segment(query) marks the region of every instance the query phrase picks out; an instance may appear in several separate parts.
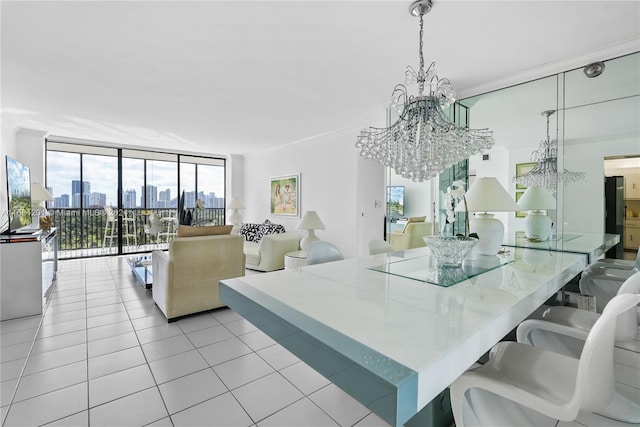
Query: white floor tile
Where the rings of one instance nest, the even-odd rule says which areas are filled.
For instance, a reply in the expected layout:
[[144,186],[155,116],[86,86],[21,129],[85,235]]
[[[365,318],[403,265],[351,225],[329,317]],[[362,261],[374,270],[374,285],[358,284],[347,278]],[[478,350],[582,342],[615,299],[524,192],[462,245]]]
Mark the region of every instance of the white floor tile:
[[174,427],[170,417],[167,417],[145,425],[145,427]]
[[24,400],[56,390],[87,381],[87,366],[85,361],[79,362],[40,372],[30,375],[22,376],[14,398],[14,402],[18,402]]
[[257,351],[258,355],[270,364],[275,370],[279,370],[292,365],[300,361],[297,357],[283,347],[279,345],[273,345],[275,346],[268,347],[261,350]]
[[306,395],[308,395],[330,384],[330,381],[303,362],[299,362],[291,366],[284,368],[279,372],[284,376],[293,384]]
[[178,326],[182,329],[184,333],[187,333],[215,326],[219,326],[220,322],[215,319],[208,313],[199,314],[186,317],[177,321]]
[[82,411],[82,412],[63,418],[45,425],[48,427],[89,427],[89,411]]
[[137,331],[138,340],[142,344],[146,344],[154,341],[158,341],[163,339],[172,337],[178,335],[183,335],[182,331],[175,323],[168,323]]
[[257,327],[250,322],[245,319],[240,319],[231,322],[225,323],[224,326],[232,332],[236,336],[245,334],[251,332],[256,331]]
[[50,324],[67,322],[68,321],[85,319],[87,315],[87,312],[84,308],[79,310],[70,311],[59,313],[49,313],[47,312],[43,318],[43,324]]
[[33,355],[28,358],[23,375],[29,375],[38,372],[77,362],[87,359],[87,344],[80,344],[49,352]]
[[60,335],[65,334],[76,331],[80,331],[86,329],[86,319],[80,319],[59,323],[47,324],[43,324],[40,329],[38,333],[38,338],[42,338]]
[[90,407],[94,407],[116,399],[118,399],[156,385],[147,365],[142,365],[97,378],[89,381],[89,401]]
[[168,323],[166,318],[160,314],[155,314],[150,316],[134,319],[131,321],[134,327],[137,331],[141,330],[155,326],[166,324]]
[[232,338],[227,340],[199,348],[198,350],[206,360],[210,366],[214,366],[253,352],[246,344],[236,338]]
[[231,338],[233,336],[224,326],[221,325],[198,330],[193,332],[186,333],[186,334],[195,347],[200,347],[211,344]]
[[130,320],[126,311],[116,311],[118,312],[109,313],[95,316],[87,318],[87,327],[90,328],[107,325],[115,323],[122,322]]
[[5,421],[5,426],[33,426],[45,424],[60,419],[87,409],[87,383],[83,383],[49,393],[11,405]]
[[209,365],[197,350],[192,350],[149,363],[149,366],[154,376],[156,383],[160,384],[203,369],[209,368]]
[[211,312],[211,315],[222,324],[224,324],[238,320],[243,319],[243,317],[229,308],[221,308]]
[[302,426],[309,427],[319,427],[340,426],[309,399],[305,398],[296,402],[263,420],[258,423],[258,427],[298,427]]
[[136,334],[133,331],[128,333],[93,341],[89,341],[88,346],[88,357],[92,358],[111,353],[128,348],[138,346],[138,342]]
[[146,360],[141,348],[139,346],[135,346],[128,349],[122,350],[97,357],[88,359],[88,375],[89,379],[92,379],[141,365],[146,364]]
[[175,413],[229,391],[225,386],[210,368],[167,382],[158,386],[170,415]]
[[27,357],[32,346],[32,342],[26,342],[28,343],[23,343],[5,347],[0,348],[0,362],[4,363],[18,359],[22,359]]
[[5,381],[17,378],[21,375],[22,370],[26,361],[26,358],[20,358],[12,361],[4,362],[0,364],[0,377],[1,381]]
[[79,302],[57,305],[48,305],[46,312],[48,314],[54,314],[86,309],[86,301],[79,301]]
[[27,342],[33,342],[36,334],[37,329],[25,329],[27,330],[22,330],[6,333],[2,335],[0,342],[0,347],[6,347]]
[[37,316],[32,316],[9,320],[7,320],[0,322],[0,336],[3,336],[5,334],[22,330],[29,329],[33,330],[37,329],[41,321],[41,315],[35,315]]
[[351,426],[368,415],[370,411],[346,393],[333,384],[331,384],[308,396],[315,403],[341,425],[347,425]]
[[258,330],[237,337],[240,339],[251,348],[256,351],[273,345],[277,343],[271,338],[259,330]]
[[119,312],[126,312],[124,304],[120,303],[115,304],[107,305],[96,307],[89,308],[86,310],[88,318],[108,314]]
[[162,400],[157,388],[154,387],[131,395],[90,409],[90,418],[92,427],[104,426],[106,427],[121,426],[140,426],[148,424],[167,417],[168,414]]
[[249,427],[254,423],[233,396],[229,393],[224,394],[204,402],[171,416],[175,427],[189,426],[198,427],[204,426],[219,427]]
[[35,341],[31,354],[38,354],[61,349],[67,347],[86,343],[86,330],[81,330],[79,331],[71,332],[67,334],[59,335],[51,337],[42,338]]
[[371,412],[370,414],[353,426],[356,427],[390,427],[388,423],[387,423],[375,414]]
[[146,306],[148,307],[143,307],[132,309],[127,309],[128,316],[132,319],[136,319],[150,316],[155,315],[162,315],[161,310],[155,306]]
[[185,335],[179,335],[177,336],[145,344],[142,347],[146,357],[149,362],[157,360],[194,349],[194,347]]
[[91,328],[87,330],[87,337],[88,341],[94,341],[115,336],[120,335],[126,334],[134,331],[133,325],[127,319],[127,321]]
[[232,392],[237,399],[254,421],[259,421],[273,414],[305,396],[283,377],[278,373],[272,373],[272,374],[249,383],[234,390]]
[[213,370],[217,373],[228,388],[232,390],[240,386],[272,373],[274,370],[267,363],[254,353],[251,353],[213,367]]
[[5,380],[0,383],[0,406],[5,406],[10,404],[12,400],[14,392],[18,383],[18,377],[13,379]]

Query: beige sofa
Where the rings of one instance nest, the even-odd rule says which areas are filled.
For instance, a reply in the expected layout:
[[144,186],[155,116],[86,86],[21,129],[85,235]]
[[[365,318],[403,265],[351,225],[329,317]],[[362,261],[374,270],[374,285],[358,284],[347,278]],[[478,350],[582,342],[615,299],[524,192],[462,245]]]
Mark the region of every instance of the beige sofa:
[[422,238],[433,234],[433,222],[427,222],[423,220],[422,222],[408,222],[402,231],[394,231],[390,233],[390,243],[395,251],[427,246]]
[[291,232],[284,232],[264,235],[258,243],[246,241],[244,243],[244,253],[246,257],[246,268],[254,270],[267,271],[279,270],[284,268],[284,256],[286,253],[299,250],[299,245],[300,237],[297,233]]
[[169,252],[152,251],[153,299],[168,320],[182,316],[224,306],[223,302],[219,300],[219,280],[244,276],[245,268],[245,257],[243,251],[243,238],[238,235],[218,235],[174,238],[169,244]]

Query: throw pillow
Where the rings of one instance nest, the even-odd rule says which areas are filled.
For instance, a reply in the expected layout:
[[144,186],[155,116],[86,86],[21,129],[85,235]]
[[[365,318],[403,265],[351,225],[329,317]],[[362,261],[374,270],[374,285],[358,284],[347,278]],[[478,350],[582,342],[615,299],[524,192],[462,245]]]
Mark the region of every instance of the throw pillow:
[[198,226],[196,227],[184,225],[178,225],[177,237],[191,237],[198,236],[217,235],[230,234],[233,227],[232,225],[208,226]]
[[257,238],[256,242],[259,242],[265,235],[270,234],[284,233],[286,228],[280,224],[275,224],[269,221],[270,220],[265,220],[265,222],[259,226],[259,229],[257,234]]
[[262,224],[248,223],[243,223],[240,230],[239,234],[244,237],[245,241],[252,242],[256,242],[257,237],[259,229]]

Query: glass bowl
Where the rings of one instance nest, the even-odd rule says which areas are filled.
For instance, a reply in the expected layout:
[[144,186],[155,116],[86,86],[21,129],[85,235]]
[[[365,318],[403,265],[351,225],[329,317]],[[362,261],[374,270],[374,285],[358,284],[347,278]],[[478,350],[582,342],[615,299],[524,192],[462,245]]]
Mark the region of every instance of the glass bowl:
[[427,236],[422,238],[436,259],[436,264],[440,266],[444,266],[459,267],[465,257],[468,253],[479,240],[473,237],[455,236]]

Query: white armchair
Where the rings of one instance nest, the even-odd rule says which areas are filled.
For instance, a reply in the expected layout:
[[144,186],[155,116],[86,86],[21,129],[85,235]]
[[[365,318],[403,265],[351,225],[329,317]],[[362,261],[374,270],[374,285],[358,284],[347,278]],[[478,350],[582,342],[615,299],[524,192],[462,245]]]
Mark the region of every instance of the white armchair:
[[451,385],[451,400],[456,426],[461,427],[472,425],[503,426],[543,425],[556,426],[557,420],[572,421],[582,412],[593,412],[605,408],[612,400],[614,393],[614,369],[613,356],[615,332],[618,315],[636,306],[640,301],[640,295],[624,294],[614,298],[590,331],[579,359],[573,358],[520,343],[502,341],[491,350],[489,361],[480,367],[466,372]]
[[223,302],[219,299],[219,280],[244,276],[245,268],[245,257],[243,251],[243,238],[238,235],[218,235],[175,238],[169,242],[169,252],[153,251],[152,262],[153,285],[152,290],[154,300],[168,320],[178,317],[224,306]]
[[394,250],[396,251],[427,246],[422,237],[433,235],[434,224],[431,222],[426,222],[424,217],[411,217],[402,231],[394,231],[390,233],[390,243]]
[[244,243],[244,251],[246,258],[246,268],[265,272],[277,270],[284,268],[284,254],[299,250],[300,236],[296,233],[288,232],[263,235],[259,243],[246,241]]

